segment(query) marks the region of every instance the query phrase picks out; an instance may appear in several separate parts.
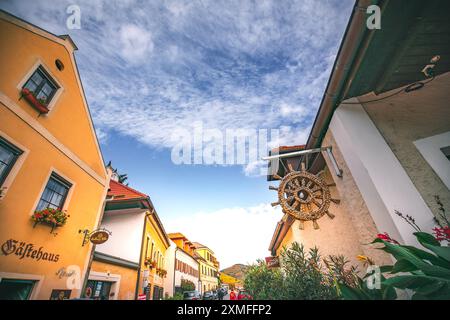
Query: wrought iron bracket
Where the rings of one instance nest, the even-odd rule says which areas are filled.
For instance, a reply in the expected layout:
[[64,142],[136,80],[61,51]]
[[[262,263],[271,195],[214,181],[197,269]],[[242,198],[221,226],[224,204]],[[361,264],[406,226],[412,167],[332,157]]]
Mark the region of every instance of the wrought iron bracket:
[[263,157],[260,159],[267,161],[284,158],[288,158],[303,155],[311,154],[316,153],[320,153],[325,152],[330,160],[331,163],[336,176],[341,177],[343,176],[343,171],[339,167],[335,158],[332,152],[332,147],[330,146],[326,146],[328,147],[323,147],[319,148],[297,151],[289,153],[279,154]]
[[99,228],[101,229],[96,229],[92,231],[89,231],[89,229],[79,230],[79,233],[83,233],[84,235],[82,243],[82,246],[84,246],[88,243],[91,236],[94,232],[100,231],[104,231],[108,233],[110,236],[112,233],[112,232],[104,228]]

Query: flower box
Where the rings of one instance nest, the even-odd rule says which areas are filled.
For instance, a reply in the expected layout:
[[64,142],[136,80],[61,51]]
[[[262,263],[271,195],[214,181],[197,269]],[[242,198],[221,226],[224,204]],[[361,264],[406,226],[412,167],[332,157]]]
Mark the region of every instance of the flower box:
[[161,268],[157,268],[156,270],[156,274],[162,277],[166,277],[167,273],[167,271]]
[[69,215],[64,211],[58,209],[46,208],[46,209],[35,211],[32,216],[32,220],[34,221],[33,229],[37,224],[43,224],[51,226],[52,228],[50,233],[54,233],[53,232],[55,228],[63,226],[66,222]]
[[24,96],[25,100],[27,100],[29,104],[37,110],[41,114],[45,114],[49,112],[49,110],[46,105],[45,102],[38,100],[35,96],[33,92],[26,88],[24,88],[21,93],[23,98]]
[[156,262],[151,260],[151,258],[146,258],[144,262],[144,264],[150,268],[151,269],[156,267]]

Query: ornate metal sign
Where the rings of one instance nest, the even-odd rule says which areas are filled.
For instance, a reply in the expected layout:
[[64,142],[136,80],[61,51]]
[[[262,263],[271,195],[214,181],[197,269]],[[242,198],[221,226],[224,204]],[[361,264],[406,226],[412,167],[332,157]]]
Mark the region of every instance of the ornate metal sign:
[[300,229],[304,228],[303,221],[312,221],[315,229],[319,228],[317,220],[326,214],[331,218],[335,216],[329,211],[330,201],[339,204],[340,200],[332,198],[328,187],[335,184],[328,184],[318,175],[314,175],[306,171],[303,162],[301,171],[297,171],[293,170],[292,166],[288,165],[289,173],[282,178],[276,174],[274,177],[281,180],[279,187],[269,187],[269,189],[278,191],[278,202],[272,203],[272,206],[281,205],[283,213],[288,214],[300,221]]
[[96,244],[101,244],[105,242],[109,239],[109,234],[107,231],[103,230],[98,230],[91,233],[89,239],[91,243]]
[[79,233],[83,233],[84,235],[82,246],[86,245],[89,241],[93,244],[98,245],[96,244],[101,244],[107,241],[112,233],[109,231],[103,228],[104,229],[98,229],[91,232],[87,229],[83,230],[79,230]]

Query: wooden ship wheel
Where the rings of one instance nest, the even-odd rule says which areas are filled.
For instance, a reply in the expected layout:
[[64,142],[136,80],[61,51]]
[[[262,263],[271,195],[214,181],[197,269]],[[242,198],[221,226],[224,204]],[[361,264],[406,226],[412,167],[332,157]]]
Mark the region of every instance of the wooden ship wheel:
[[339,204],[341,200],[332,198],[329,188],[335,184],[328,184],[318,175],[311,174],[305,170],[304,162],[300,171],[295,171],[289,163],[288,166],[288,173],[282,178],[275,174],[274,177],[281,180],[280,184],[278,188],[270,186],[269,189],[278,191],[278,202],[272,203],[272,206],[281,205],[283,213],[287,214],[300,221],[300,229],[304,229],[304,221],[313,221],[314,230],[319,228],[317,220],[326,214],[331,219],[335,217],[329,210],[331,202]]

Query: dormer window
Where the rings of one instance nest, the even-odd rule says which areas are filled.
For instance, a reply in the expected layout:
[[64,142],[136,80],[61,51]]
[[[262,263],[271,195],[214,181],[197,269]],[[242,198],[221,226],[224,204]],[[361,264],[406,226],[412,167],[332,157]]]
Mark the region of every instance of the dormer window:
[[51,100],[55,94],[58,89],[57,85],[45,71],[42,66],[39,66],[27,81],[22,89],[22,96],[34,107],[41,113],[46,113],[49,111],[48,106]]

